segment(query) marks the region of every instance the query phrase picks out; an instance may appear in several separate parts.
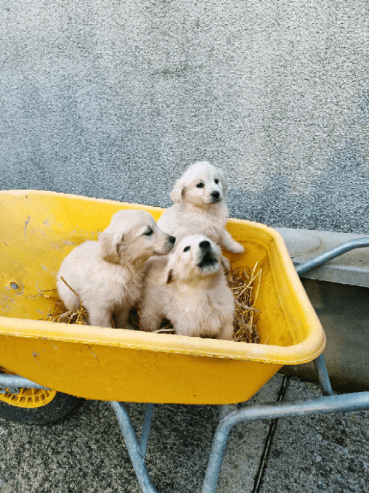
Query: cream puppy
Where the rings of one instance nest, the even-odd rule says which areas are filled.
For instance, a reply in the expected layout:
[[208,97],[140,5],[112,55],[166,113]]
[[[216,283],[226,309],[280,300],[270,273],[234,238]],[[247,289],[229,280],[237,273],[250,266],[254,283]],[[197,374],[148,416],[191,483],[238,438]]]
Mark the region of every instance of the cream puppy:
[[176,334],[180,335],[206,337],[228,340],[232,340],[235,309],[235,302],[232,292],[228,286],[223,269],[222,260],[219,247],[206,236],[198,235],[192,235],[182,239],[171,254],[165,257],[149,259],[146,265],[145,283],[142,298],[140,302],[140,329],[146,331],[153,331],[158,329],[164,317],[169,319],[174,326]]
[[[98,241],[87,241],[77,247],[64,259],[57,276],[57,287],[60,298],[69,310],[77,310],[81,303],[87,309],[90,324],[103,327],[112,327],[112,316],[116,327],[122,328],[126,327],[130,310],[140,297],[141,293],[145,262],[154,254],[167,254],[174,246],[175,238],[161,231],[152,216],[148,212],[139,210],[119,210],[112,218],[110,225],[100,234]],[[62,276],[73,291],[62,281]]]
[[207,236],[222,248],[234,253],[241,253],[245,250],[242,245],[235,241],[225,228],[229,212],[225,199],[225,194],[227,186],[223,171],[204,161],[195,163],[189,167],[180,179],[176,183],[170,195],[175,205],[165,210],[158,222],[159,227],[176,237],[178,243],[185,236],[196,234],[203,234]]

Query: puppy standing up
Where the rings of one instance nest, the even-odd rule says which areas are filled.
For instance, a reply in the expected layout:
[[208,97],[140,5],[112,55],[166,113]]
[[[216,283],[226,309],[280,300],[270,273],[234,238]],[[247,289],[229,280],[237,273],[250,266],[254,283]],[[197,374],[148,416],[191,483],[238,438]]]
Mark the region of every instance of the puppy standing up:
[[201,235],[193,235],[185,238],[177,245],[173,253],[165,257],[149,259],[146,265],[146,280],[140,305],[140,330],[151,331],[158,329],[164,317],[168,319],[173,323],[176,334],[180,335],[206,337],[228,340],[232,340],[235,305],[233,294],[227,284],[221,263],[222,259],[219,247],[208,238]]
[[[110,224],[99,236],[99,241],[88,241],[78,246],[64,259],[57,276],[57,287],[60,298],[69,310],[77,310],[81,302],[88,312],[90,324],[103,327],[112,327],[112,316],[114,316],[116,327],[124,328],[128,320],[129,312],[141,295],[142,281],[145,263],[152,254],[167,254],[174,246],[175,238],[161,231],[153,218],[148,212],[139,210],[120,210],[113,216]],[[64,283],[61,277],[65,279],[78,296]]]
[[234,253],[241,253],[245,250],[242,245],[235,241],[225,228],[229,211],[224,196],[227,186],[223,172],[207,162],[197,162],[190,166],[180,179],[175,184],[170,196],[175,204],[164,212],[158,222],[159,227],[176,237],[178,243],[185,236],[196,234],[202,234],[207,236],[222,248]]

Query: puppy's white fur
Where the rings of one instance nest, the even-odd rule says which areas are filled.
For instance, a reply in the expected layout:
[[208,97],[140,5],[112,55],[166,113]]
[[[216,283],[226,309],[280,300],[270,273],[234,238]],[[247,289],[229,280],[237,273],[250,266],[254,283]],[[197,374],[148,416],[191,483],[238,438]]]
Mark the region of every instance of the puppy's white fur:
[[[114,316],[115,325],[122,328],[126,326],[130,310],[140,297],[145,263],[152,254],[167,254],[173,247],[175,239],[159,229],[154,219],[148,212],[139,210],[121,210],[114,215],[109,226],[99,235],[99,241],[88,241],[78,246],[64,259],[57,276],[57,287],[60,298],[69,310],[77,310],[81,302],[88,312],[90,325],[106,327],[112,327],[112,316]],[[63,281],[61,276],[78,295],[78,298]]]
[[241,253],[245,250],[242,245],[235,241],[225,228],[229,212],[226,204],[225,197],[227,186],[224,173],[219,169],[205,161],[193,163],[176,183],[170,195],[175,205],[165,210],[158,222],[159,227],[176,237],[177,242],[188,235],[197,234],[202,234],[207,236],[222,248],[234,253]]
[[[206,236],[198,235],[191,235],[179,242],[173,252],[165,257],[149,259],[146,265],[145,285],[140,303],[140,330],[151,331],[158,329],[163,319],[167,317],[173,324],[177,335],[208,337],[228,340],[232,340],[235,309],[235,302],[232,292],[228,286],[225,276],[219,247]],[[209,245],[208,249],[203,247],[205,243]]]

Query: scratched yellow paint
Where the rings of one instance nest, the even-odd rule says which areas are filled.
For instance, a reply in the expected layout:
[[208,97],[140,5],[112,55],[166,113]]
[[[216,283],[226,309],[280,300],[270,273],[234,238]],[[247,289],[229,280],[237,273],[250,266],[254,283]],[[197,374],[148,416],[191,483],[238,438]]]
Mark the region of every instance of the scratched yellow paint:
[[235,239],[246,247],[243,255],[228,255],[233,266],[253,267],[256,261],[263,268],[262,281],[256,306],[261,312],[259,327],[262,344],[248,344],[143,332],[61,324],[42,321],[54,304],[55,275],[63,259],[73,247],[88,239],[97,239],[97,233],[105,228],[116,211],[123,208],[139,208],[148,210],[157,220],[162,212],[160,208],[40,191],[2,191],[0,197],[0,365],[10,370],[55,390],[92,399],[163,403],[220,404],[240,402],[250,398],[285,364],[298,364],[312,360],[323,351],[325,344],[324,332],[299,280],[282,239],[278,233],[264,225],[240,220],[230,220],[227,227]]

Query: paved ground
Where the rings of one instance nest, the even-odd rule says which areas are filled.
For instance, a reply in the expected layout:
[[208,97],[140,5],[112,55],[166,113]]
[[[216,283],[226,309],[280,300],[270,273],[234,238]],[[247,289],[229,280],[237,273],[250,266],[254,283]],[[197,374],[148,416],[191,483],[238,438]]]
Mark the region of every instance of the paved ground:
[[[19,425],[0,419],[0,493],[69,493],[116,492],[139,493],[140,489],[136,479],[112,409],[106,402],[89,401],[60,424],[46,426]],[[369,492],[369,411],[355,413],[279,420],[259,493],[305,492],[312,493]],[[147,454],[147,463],[153,482],[159,493],[200,493],[212,439],[219,415],[219,408],[210,406],[156,406]],[[236,426],[232,431],[222,468],[217,493],[251,493],[269,428],[268,420]],[[319,395],[317,385],[290,378],[285,399],[299,399]],[[252,400],[262,402],[276,399],[282,380],[282,375],[276,375]],[[138,427],[142,423],[143,405],[131,405],[133,424]]]

